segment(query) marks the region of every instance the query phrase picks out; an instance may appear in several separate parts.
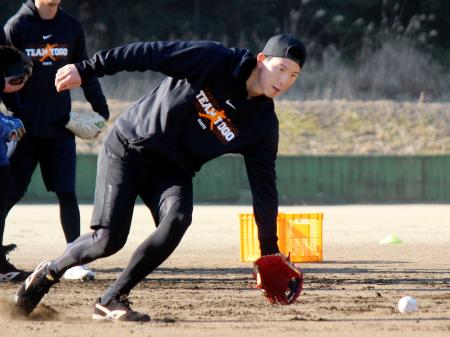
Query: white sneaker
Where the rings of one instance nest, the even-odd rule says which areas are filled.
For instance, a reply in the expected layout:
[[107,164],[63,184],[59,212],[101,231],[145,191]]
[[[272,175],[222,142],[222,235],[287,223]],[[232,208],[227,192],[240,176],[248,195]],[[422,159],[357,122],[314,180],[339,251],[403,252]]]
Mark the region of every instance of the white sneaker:
[[84,265],[78,265],[80,266],[75,266],[71,268],[70,268],[64,273],[63,278],[69,280],[82,280],[80,281],[93,280],[95,277],[95,273],[86,266]]

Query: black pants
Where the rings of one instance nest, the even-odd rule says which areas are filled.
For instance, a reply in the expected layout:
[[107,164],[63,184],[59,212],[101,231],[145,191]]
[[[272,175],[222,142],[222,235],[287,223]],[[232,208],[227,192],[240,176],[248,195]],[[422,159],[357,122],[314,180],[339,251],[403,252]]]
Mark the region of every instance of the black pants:
[[5,224],[5,220],[7,213],[7,198],[11,184],[10,165],[0,166],[0,248],[3,244],[3,237]]
[[[13,206],[19,202],[25,194],[30,183],[34,171],[39,163],[43,180],[47,190],[55,192],[58,198],[60,209],[60,215],[61,223],[65,236],[67,242],[73,242],[80,234],[80,217],[78,204],[75,193],[76,149],[75,141],[73,135],[55,138],[45,139],[30,137],[26,137],[19,142],[13,154],[10,159],[11,177],[11,186],[6,205],[5,217]],[[0,228],[3,236],[3,227]]]
[[168,258],[178,245],[191,222],[193,204],[192,177],[184,172],[168,167],[140,165],[135,162],[120,158],[104,146],[99,156],[94,207],[91,227],[94,231],[79,237],[60,257],[53,261],[51,269],[59,278],[65,270],[75,265],[88,263],[102,257],[110,256],[119,250],[125,245],[130,229],[134,205],[138,195],[150,210],[156,225],[156,230],[147,238],[141,244],[132,255],[129,264],[102,297],[102,303],[107,304],[112,298],[121,294],[128,294],[131,289]]

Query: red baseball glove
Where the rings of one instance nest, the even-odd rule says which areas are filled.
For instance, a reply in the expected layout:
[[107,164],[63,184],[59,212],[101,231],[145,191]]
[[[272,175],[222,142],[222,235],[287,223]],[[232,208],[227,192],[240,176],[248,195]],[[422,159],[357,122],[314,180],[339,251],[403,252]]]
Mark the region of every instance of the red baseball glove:
[[263,256],[254,262],[254,276],[257,282],[256,287],[262,290],[263,293],[270,303],[275,304],[281,304],[286,305],[294,303],[300,294],[303,286],[303,276],[300,270],[299,270],[291,263],[290,259],[281,254]]

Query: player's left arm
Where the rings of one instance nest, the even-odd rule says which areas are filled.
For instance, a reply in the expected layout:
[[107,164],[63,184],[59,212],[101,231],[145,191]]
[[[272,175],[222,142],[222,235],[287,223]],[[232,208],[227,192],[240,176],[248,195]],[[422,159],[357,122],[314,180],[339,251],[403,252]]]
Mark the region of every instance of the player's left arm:
[[264,141],[255,149],[244,155],[246,167],[253,198],[254,215],[258,228],[258,234],[261,252],[261,257],[254,264],[254,276],[256,280],[256,287],[262,290],[264,296],[273,304],[291,304],[296,301],[303,287],[303,274],[290,261],[288,257],[280,253],[277,241],[278,194],[276,187],[276,176],[275,163],[277,155],[278,141],[278,123],[269,129],[273,132],[265,133]]
[[[101,86],[97,77],[93,77],[81,83],[81,87],[84,95],[87,101],[91,104],[92,110],[96,112],[100,115],[106,120],[110,119],[109,118],[109,110],[107,102],[102,90]],[[85,40],[85,35],[80,25],[79,32],[75,46],[72,56],[71,63],[77,63],[83,60],[88,58]]]
[[277,154],[278,142],[278,129],[277,127],[272,130],[272,134],[266,134],[263,141],[249,149],[244,154],[245,164],[253,199],[253,209],[258,230],[258,236],[262,255],[267,255],[279,253],[277,241],[277,225],[278,203],[278,194],[276,184],[276,176],[275,163]]

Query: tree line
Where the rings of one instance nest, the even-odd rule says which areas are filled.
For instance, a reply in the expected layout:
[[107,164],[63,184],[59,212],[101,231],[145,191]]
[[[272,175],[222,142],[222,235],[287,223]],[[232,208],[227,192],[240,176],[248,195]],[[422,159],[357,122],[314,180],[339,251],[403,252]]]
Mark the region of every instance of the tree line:
[[[150,40],[195,40],[202,39],[219,41],[230,47],[244,47],[256,52],[260,51],[268,37],[281,32],[290,32],[300,37],[307,46],[309,55],[307,68],[288,99],[381,99],[450,101],[448,90],[450,83],[450,8],[450,1],[446,0],[268,0],[228,0],[224,1],[200,0],[62,0],[62,7],[69,13],[80,20],[85,30],[89,54],[130,42]],[[124,99],[134,99],[143,94],[158,81],[158,74],[120,74],[116,80],[103,79],[102,83],[111,96]],[[17,11],[22,2],[15,0],[1,0],[0,20],[2,24]]]
[[[430,51],[433,55],[444,63],[449,59],[450,37],[450,0],[348,0],[344,1],[328,0],[233,0],[222,1],[202,0],[136,0],[132,1],[120,0],[62,0],[62,7],[68,12],[79,19],[85,29],[89,48],[91,52],[134,41],[147,40],[188,39],[208,39],[220,41],[229,46],[246,47],[256,51],[262,48],[265,40],[270,36],[279,32],[292,32],[302,37],[309,47],[313,55],[319,57],[324,49],[331,45],[350,59],[363,48],[368,39],[376,45],[380,35],[387,34],[407,38],[420,47]],[[16,11],[22,3],[16,0],[2,0],[2,9],[0,13],[0,21],[4,24]]]

